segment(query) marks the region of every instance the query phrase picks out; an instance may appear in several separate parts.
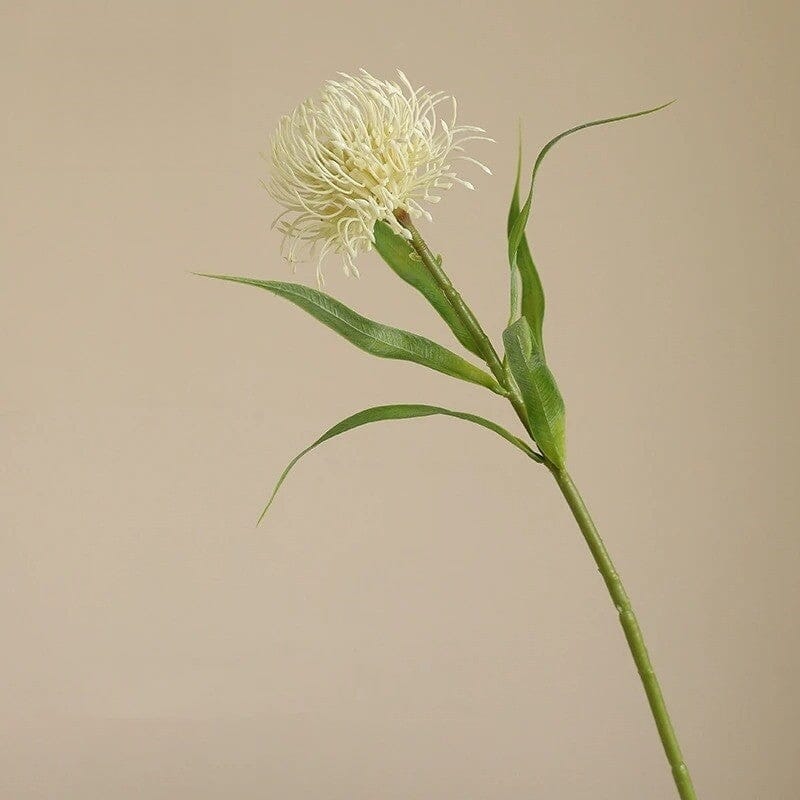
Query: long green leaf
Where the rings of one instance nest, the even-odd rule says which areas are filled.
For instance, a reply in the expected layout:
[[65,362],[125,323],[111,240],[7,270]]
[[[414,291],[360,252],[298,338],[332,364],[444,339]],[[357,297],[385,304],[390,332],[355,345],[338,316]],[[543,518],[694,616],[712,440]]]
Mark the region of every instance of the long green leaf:
[[541,456],[523,441],[499,425],[482,417],[468,413],[455,411],[435,406],[416,404],[396,404],[369,408],[352,415],[333,426],[315,441],[291,460],[280,476],[266,505],[259,518],[259,524],[272,504],[280,488],[290,471],[303,456],[327,440],[358,427],[379,421],[405,419],[438,415],[443,415],[465,420],[477,424],[494,432],[513,445],[535,461],[541,462]]
[[558,468],[564,468],[566,455],[565,440],[565,406],[554,377],[545,362],[542,353],[537,347],[526,318],[520,318],[504,331],[503,338],[510,371],[521,393],[534,439],[545,457]]
[[410,332],[387,326],[364,317],[337,300],[324,293],[299,284],[275,281],[265,281],[242,277],[202,274],[206,277],[250,285],[264,289],[288,300],[309,313],[324,324],[364,351],[379,357],[411,361],[428,367],[444,374],[484,386],[498,394],[508,394],[491,375],[444,347],[426,338]]
[[[650,114],[669,106],[671,102],[653,108],[618,116],[583,123],[559,134],[550,140],[539,153],[533,167],[529,191],[524,205],[519,209],[518,189],[519,185],[519,163],[518,167],[517,185],[509,214],[508,227],[508,255],[512,273],[512,317],[523,316],[527,319],[535,340],[543,353],[541,332],[544,312],[544,297],[541,293],[541,284],[525,239],[525,231],[530,213],[532,202],[536,175],[546,155],[559,141],[572,134],[585,129]],[[529,283],[527,297],[524,286],[525,281]],[[514,286],[515,279],[519,285]]]
[[434,278],[406,239],[393,231],[387,223],[378,220],[374,226],[375,248],[390,268],[404,281],[413,287],[425,297],[449,327],[457,339],[467,350],[480,357],[481,353],[473,337],[454,310],[450,302]]
[[[542,332],[545,308],[545,297],[541,280],[534,262],[523,226],[521,237],[513,258],[510,257],[511,281],[509,325],[521,317],[526,317],[540,349],[544,352],[544,346]],[[507,233],[510,241],[514,225],[520,213],[520,201],[519,196],[522,159],[521,130],[519,137],[516,179],[508,216]]]

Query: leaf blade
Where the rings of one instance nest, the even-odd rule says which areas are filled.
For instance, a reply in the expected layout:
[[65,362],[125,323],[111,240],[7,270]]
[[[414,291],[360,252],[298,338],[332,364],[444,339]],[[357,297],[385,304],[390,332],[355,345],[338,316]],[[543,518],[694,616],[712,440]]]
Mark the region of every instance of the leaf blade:
[[414,362],[450,376],[483,386],[504,397],[508,393],[499,384],[494,377],[450,350],[420,335],[379,323],[364,317],[329,295],[304,285],[277,281],[265,281],[249,278],[201,273],[205,277],[253,286],[266,290],[293,303],[364,351],[379,357]]
[[534,439],[545,457],[559,469],[564,468],[566,457],[565,430],[565,406],[554,377],[537,346],[526,318],[521,318],[505,330],[503,336],[510,371],[520,391]]
[[[509,257],[511,276],[509,326],[523,315],[527,320],[542,352],[544,352],[543,335],[542,331],[545,309],[545,297],[542,283],[533,259],[523,225],[521,236],[513,257],[509,250]],[[508,215],[507,234],[510,243],[514,230],[514,226],[520,213],[520,202],[519,198],[522,158],[521,130],[519,136],[516,178]]]
[[384,261],[398,277],[422,294],[447,325],[463,347],[479,357],[481,352],[472,335],[456,313],[442,289],[420,259],[414,257],[415,253],[411,245],[405,238],[394,232],[388,224],[380,220],[374,225],[375,248]]
[[[518,162],[517,185],[509,214],[508,225],[508,256],[512,271],[519,270],[520,277],[527,275],[531,282],[526,312],[521,307],[526,294],[521,285],[517,287],[519,313],[516,317],[525,316],[543,355],[542,327],[544,311],[544,294],[538,295],[541,290],[541,283],[532,258],[525,235],[525,231],[531,210],[536,175],[545,157],[557,143],[568,136],[588,128],[612,123],[647,115],[668,107],[674,100],[656,107],[618,116],[583,123],[560,133],[547,142],[539,153],[532,169],[530,187],[525,203],[519,209],[519,176],[520,162]],[[515,316],[514,299],[514,288],[512,283],[512,316]],[[512,220],[512,212],[517,209],[516,217]]]
[[496,423],[472,413],[455,411],[436,406],[417,404],[392,404],[365,409],[346,418],[330,428],[311,444],[292,459],[281,474],[268,501],[259,518],[257,524],[263,520],[287,476],[300,459],[315,448],[338,435],[373,422],[423,417],[437,415],[448,416],[472,422],[494,432],[519,449],[534,461],[541,462],[541,456],[523,441]]

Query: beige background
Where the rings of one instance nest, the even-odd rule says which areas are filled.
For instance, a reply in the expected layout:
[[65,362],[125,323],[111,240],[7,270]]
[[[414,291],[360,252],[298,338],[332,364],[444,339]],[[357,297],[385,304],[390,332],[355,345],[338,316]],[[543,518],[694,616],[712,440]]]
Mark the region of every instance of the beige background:
[[[548,350],[568,403],[570,465],[629,584],[703,800],[790,800],[798,795],[798,609],[796,308],[798,139],[798,13],[787,3],[358,3],[2,3],[2,13],[2,470],[2,617],[0,795],[3,799],[211,798],[513,800],[521,798],[669,800],[675,796],[635,674],[604,590],[552,480],[490,435],[456,421],[436,419],[375,426],[329,444],[296,469],[263,529],[252,525],[269,486],[288,458],[334,421],[364,406],[394,401],[435,402],[513,422],[498,399],[413,365],[370,360],[285,303],[250,289],[191,278],[191,269],[284,278],[258,156],[278,118],[337,70],[404,68],[413,81],[456,93],[465,120],[486,126],[499,143],[475,148],[495,168],[474,193],[453,190],[424,231],[487,326],[497,334],[505,317],[504,218],[512,177],[517,117],[523,117],[528,158],[551,135],[577,122],[679,98],[665,114],[573,137],[554,152],[543,170],[531,233],[548,294]],[[441,322],[372,255],[363,259],[361,282],[328,268],[330,292],[372,316],[446,341]]]

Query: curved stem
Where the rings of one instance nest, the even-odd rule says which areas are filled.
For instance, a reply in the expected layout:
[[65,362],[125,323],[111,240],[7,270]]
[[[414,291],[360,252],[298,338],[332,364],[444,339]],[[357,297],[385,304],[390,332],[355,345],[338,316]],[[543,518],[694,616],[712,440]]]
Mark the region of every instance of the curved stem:
[[639,624],[625,589],[611,558],[582,498],[568,473],[548,465],[578,524],[619,615],[619,620],[641,679],[679,795],[682,800],[696,800],[695,790],[667,709],[661,688],[649,656]]
[[[602,539],[597,530],[587,508],[569,474],[542,458],[553,475],[573,514],[600,572],[619,615],[619,619],[643,685],[668,762],[681,800],[697,800],[692,781],[678,742],[657,677],[652,666],[640,627],[625,589]],[[500,384],[509,391],[509,400],[526,429],[533,439],[524,406],[518,388],[509,378],[497,352],[472,311],[466,304],[442,268],[440,260],[434,256],[404,210],[399,209],[395,211],[396,220],[410,233],[412,245],[473,337],[485,361]]]

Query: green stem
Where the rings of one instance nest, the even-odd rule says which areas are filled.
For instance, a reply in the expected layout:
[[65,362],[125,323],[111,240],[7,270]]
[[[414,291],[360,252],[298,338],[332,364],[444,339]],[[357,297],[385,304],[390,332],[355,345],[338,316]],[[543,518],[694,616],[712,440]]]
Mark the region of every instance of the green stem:
[[413,247],[472,336],[485,362],[497,380],[509,393],[509,401],[528,432],[530,432],[526,411],[517,387],[510,381],[502,362],[492,343],[472,311],[467,305],[443,269],[440,260],[435,257],[417,229],[413,224],[407,212],[398,208],[394,213],[397,220],[410,234]]
[[411,234],[411,243],[427,268],[474,339],[485,361],[499,382],[505,384],[506,378],[502,363],[493,345],[470,308],[466,304],[441,266],[440,260],[435,257],[417,229],[413,224],[407,212],[399,208],[395,213],[396,220]]
[[619,620],[641,679],[647,698],[681,800],[696,800],[695,790],[668,712],[659,682],[651,662],[636,616],[624,587],[611,558],[582,498],[568,473],[548,465],[563,494],[584,537],[619,615]]
[[[634,661],[642,681],[649,705],[681,800],[697,800],[690,775],[682,754],[657,677],[652,666],[640,627],[625,589],[608,552],[576,487],[568,473],[543,459],[555,478],[571,510],[602,576],[615,607]],[[466,304],[442,268],[440,260],[434,256],[405,211],[400,209],[394,212],[398,222],[409,231],[414,248],[473,337],[486,363],[500,384],[509,391],[509,400],[526,429],[531,433],[523,403],[517,387],[509,378],[497,352],[472,311]]]

